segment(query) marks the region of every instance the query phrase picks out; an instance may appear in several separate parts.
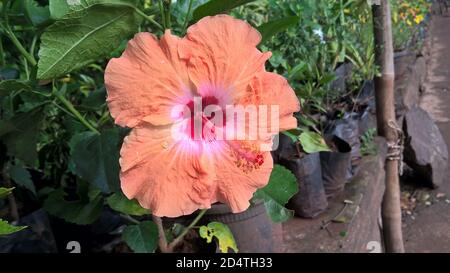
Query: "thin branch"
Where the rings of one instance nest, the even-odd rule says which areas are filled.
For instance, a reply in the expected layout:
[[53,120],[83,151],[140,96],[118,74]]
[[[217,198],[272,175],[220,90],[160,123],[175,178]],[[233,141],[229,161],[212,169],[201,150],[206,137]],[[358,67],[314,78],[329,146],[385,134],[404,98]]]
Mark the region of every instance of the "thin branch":
[[163,253],[165,253],[172,252],[168,250],[168,245],[165,234],[164,229],[161,218],[154,215],[152,215],[152,218],[155,224],[157,225],[159,238],[158,242],[160,251]]
[[189,20],[190,15],[193,4],[193,0],[190,0],[189,3],[188,9],[187,12],[183,26],[184,27],[182,29],[184,34],[186,31]]
[[200,212],[187,228],[184,229],[182,233],[169,244],[169,249],[173,249],[183,240],[185,236],[199,221],[203,216],[206,213],[207,209],[204,209],[200,211]]
[[134,7],[135,12],[148,21],[158,28],[160,30],[164,30],[164,28],[157,22],[151,17],[147,15],[142,11],[136,7]]
[[185,228],[179,236],[175,238],[172,242],[168,244],[166,238],[164,229],[161,218],[153,215],[152,217],[155,224],[157,225],[159,237],[159,247],[162,253],[172,253],[177,246],[179,245],[186,235],[192,228],[196,227],[196,225],[207,211],[207,209],[204,209],[200,211],[200,212],[191,223],[189,226]]
[[62,103],[67,109],[70,112],[84,125],[90,130],[95,133],[98,134],[100,134],[100,132],[95,128],[82,116],[78,110],[76,110],[72,103],[68,100],[62,95],[55,91],[53,92],[56,98],[62,102]]
[[139,221],[128,215],[124,214],[120,214],[120,218],[121,217],[126,220],[130,222],[131,223],[136,224],[140,224],[140,221]]
[[30,54],[28,52],[23,46],[17,38],[14,33],[7,24],[4,28],[4,30],[6,34],[6,36],[10,38],[11,41],[19,51],[27,60],[32,66],[36,66],[38,64],[37,63],[34,57]]
[[159,0],[158,3],[159,7],[162,20],[163,24],[163,30],[167,29],[166,21],[165,16],[164,8],[162,0]]

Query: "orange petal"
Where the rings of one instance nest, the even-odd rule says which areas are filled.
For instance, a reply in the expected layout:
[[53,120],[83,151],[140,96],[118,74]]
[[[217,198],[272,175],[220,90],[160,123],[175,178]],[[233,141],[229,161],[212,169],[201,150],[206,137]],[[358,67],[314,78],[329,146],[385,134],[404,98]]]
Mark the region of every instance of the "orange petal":
[[190,214],[200,208],[209,208],[211,203],[211,197],[213,190],[212,182],[214,174],[214,170],[205,155],[200,151],[191,150],[187,147],[182,147],[183,142],[173,142],[170,126],[161,126],[155,127],[147,124],[133,129],[129,136],[125,138],[121,151],[121,157],[120,161],[121,169],[120,179],[123,192],[129,199],[136,198],[143,207],[151,210],[154,215],[159,216],[175,217]]
[[189,92],[189,85],[186,64],[178,59],[177,49],[181,39],[170,34],[167,30],[159,42],[155,36],[149,33],[138,33],[128,44],[126,49],[120,58],[111,59],[106,67],[105,76],[105,84],[108,95],[107,101],[111,113],[116,123],[122,126],[134,127],[144,120],[155,125],[162,125],[171,123],[170,110],[177,102],[177,98],[182,97],[184,92]]
[[210,84],[218,88],[223,88],[229,92],[231,96],[239,96],[239,92],[244,91],[246,86],[250,81],[254,74],[263,71],[265,61],[271,56],[270,52],[262,53],[255,47],[261,40],[261,34],[246,22],[227,15],[218,15],[211,17],[205,17],[188,29],[187,33],[179,47],[179,53],[181,58],[188,61],[188,72],[191,80],[198,88],[205,84]]
[[[297,127],[297,119],[292,115],[296,112],[300,111],[300,104],[297,96],[285,78],[277,74],[269,72],[264,72],[256,75],[248,89],[248,96],[245,98],[243,103],[251,103],[259,105],[267,105],[269,108],[274,106],[278,107],[279,113],[279,131],[283,131],[295,128]],[[267,126],[271,125],[269,119]],[[270,111],[269,116],[270,118]]]
[[[226,149],[221,150],[216,156],[215,163],[217,189],[215,193],[216,197],[212,198],[229,205],[233,213],[245,211],[250,205],[249,201],[257,189],[267,185],[273,166],[273,161],[270,152],[253,152],[245,149],[254,145],[260,145],[255,142],[234,142],[228,144]],[[254,160],[260,155],[261,164]],[[259,146],[252,146],[257,149]]]
[[[263,72],[254,76],[250,84],[248,85],[244,94],[235,104],[247,107],[257,106],[258,115],[246,115],[245,126],[246,136],[253,136],[257,134],[257,139],[261,141],[265,141],[276,135],[280,131],[288,130],[297,127],[297,119],[292,115],[300,110],[299,100],[285,78],[274,73],[267,72]],[[256,125],[256,129],[250,130]],[[254,137],[246,139],[256,139]],[[250,134],[246,132],[254,132]]]

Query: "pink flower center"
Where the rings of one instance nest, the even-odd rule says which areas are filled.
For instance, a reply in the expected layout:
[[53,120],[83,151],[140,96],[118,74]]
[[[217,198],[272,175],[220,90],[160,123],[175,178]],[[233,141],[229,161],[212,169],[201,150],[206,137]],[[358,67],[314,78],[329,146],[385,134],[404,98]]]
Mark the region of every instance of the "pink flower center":
[[213,96],[206,96],[202,97],[197,97],[186,104],[187,109],[189,109],[189,113],[185,113],[184,117],[189,119],[189,125],[186,133],[194,140],[201,140],[211,142],[217,139],[216,128],[220,127],[224,127],[226,123],[225,113],[223,109],[219,104],[219,100]]

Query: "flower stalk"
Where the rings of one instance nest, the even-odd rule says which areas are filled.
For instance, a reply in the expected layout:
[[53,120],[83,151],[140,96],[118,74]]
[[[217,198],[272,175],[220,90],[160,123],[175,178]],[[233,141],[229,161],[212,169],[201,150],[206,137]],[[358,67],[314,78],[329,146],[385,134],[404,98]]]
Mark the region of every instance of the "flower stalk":
[[153,220],[157,226],[158,227],[159,239],[159,247],[161,252],[166,253],[172,253],[174,250],[184,238],[189,231],[196,226],[196,225],[204,215],[207,211],[207,209],[202,209],[199,213],[195,218],[190,224],[190,225],[183,230],[179,236],[174,239],[171,243],[167,243],[167,242],[161,218],[153,215]]

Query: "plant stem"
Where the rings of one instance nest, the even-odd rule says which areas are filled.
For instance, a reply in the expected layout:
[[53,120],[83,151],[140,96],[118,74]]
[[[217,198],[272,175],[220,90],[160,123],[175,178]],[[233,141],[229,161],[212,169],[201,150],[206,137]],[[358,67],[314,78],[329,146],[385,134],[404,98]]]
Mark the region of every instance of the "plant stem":
[[165,15],[163,2],[162,1],[164,0],[159,0],[158,3],[160,11],[161,17],[162,17],[163,27],[164,30],[167,29],[166,20]]
[[110,116],[110,113],[107,111],[105,111],[100,118],[97,123],[98,125],[98,127],[100,127],[106,122],[107,122]]
[[196,227],[196,225],[207,211],[207,209],[202,209],[199,213],[195,218],[190,224],[190,225],[183,230],[180,235],[173,240],[170,244],[168,244],[166,239],[164,230],[161,218],[153,215],[152,217],[154,221],[158,228],[159,240],[159,247],[162,253],[171,253],[179,243],[183,240],[185,236],[192,228]]
[[30,48],[30,53],[33,57],[34,55],[34,53],[38,37],[38,35],[35,35],[33,38]]
[[2,41],[2,37],[0,35],[0,66],[5,66],[5,58],[3,45]]
[[54,107],[56,107],[68,115],[75,119],[77,119],[74,115],[63,107],[58,104],[57,102],[53,101],[52,100],[52,104],[56,106]]
[[27,60],[32,66],[36,66],[37,64],[36,60],[35,59],[32,55],[30,55],[17,38],[14,34],[13,32],[7,24],[5,28],[6,29],[4,29],[7,35],[19,51]]
[[191,229],[195,226],[207,211],[207,209],[204,209],[200,211],[200,212],[196,217],[191,223],[188,227],[186,227],[180,235],[171,242],[169,246],[173,246],[173,248],[180,242],[189,231]]
[[164,30],[163,26],[162,26],[151,17],[147,15],[142,11],[136,7],[133,6],[136,13],[143,17],[145,19],[150,22],[158,28],[158,29],[163,31]]
[[124,214],[120,214],[121,217],[126,220],[134,224],[140,224],[140,221],[139,221],[128,215]]
[[184,27],[182,29],[184,34],[186,31],[189,20],[190,15],[193,3],[193,0],[190,0],[189,3],[188,9],[187,12],[183,26]]
[[166,5],[165,11],[166,13],[165,17],[166,21],[166,26],[169,30],[171,27],[171,1],[169,0],[167,0],[165,1]]
[[21,56],[23,57],[22,60],[26,76],[27,81],[28,80],[30,79],[30,75],[28,65],[28,63],[25,57]]
[[173,251],[168,250],[168,246],[164,229],[161,218],[154,215],[152,215],[153,222],[157,225],[158,233],[158,242],[159,248],[162,253],[168,253]]
[[53,92],[56,97],[57,98],[62,102],[69,112],[70,112],[84,125],[93,132],[97,134],[100,134],[100,132],[95,128],[82,116],[78,110],[76,110],[72,103],[68,100],[62,95],[57,92]]

